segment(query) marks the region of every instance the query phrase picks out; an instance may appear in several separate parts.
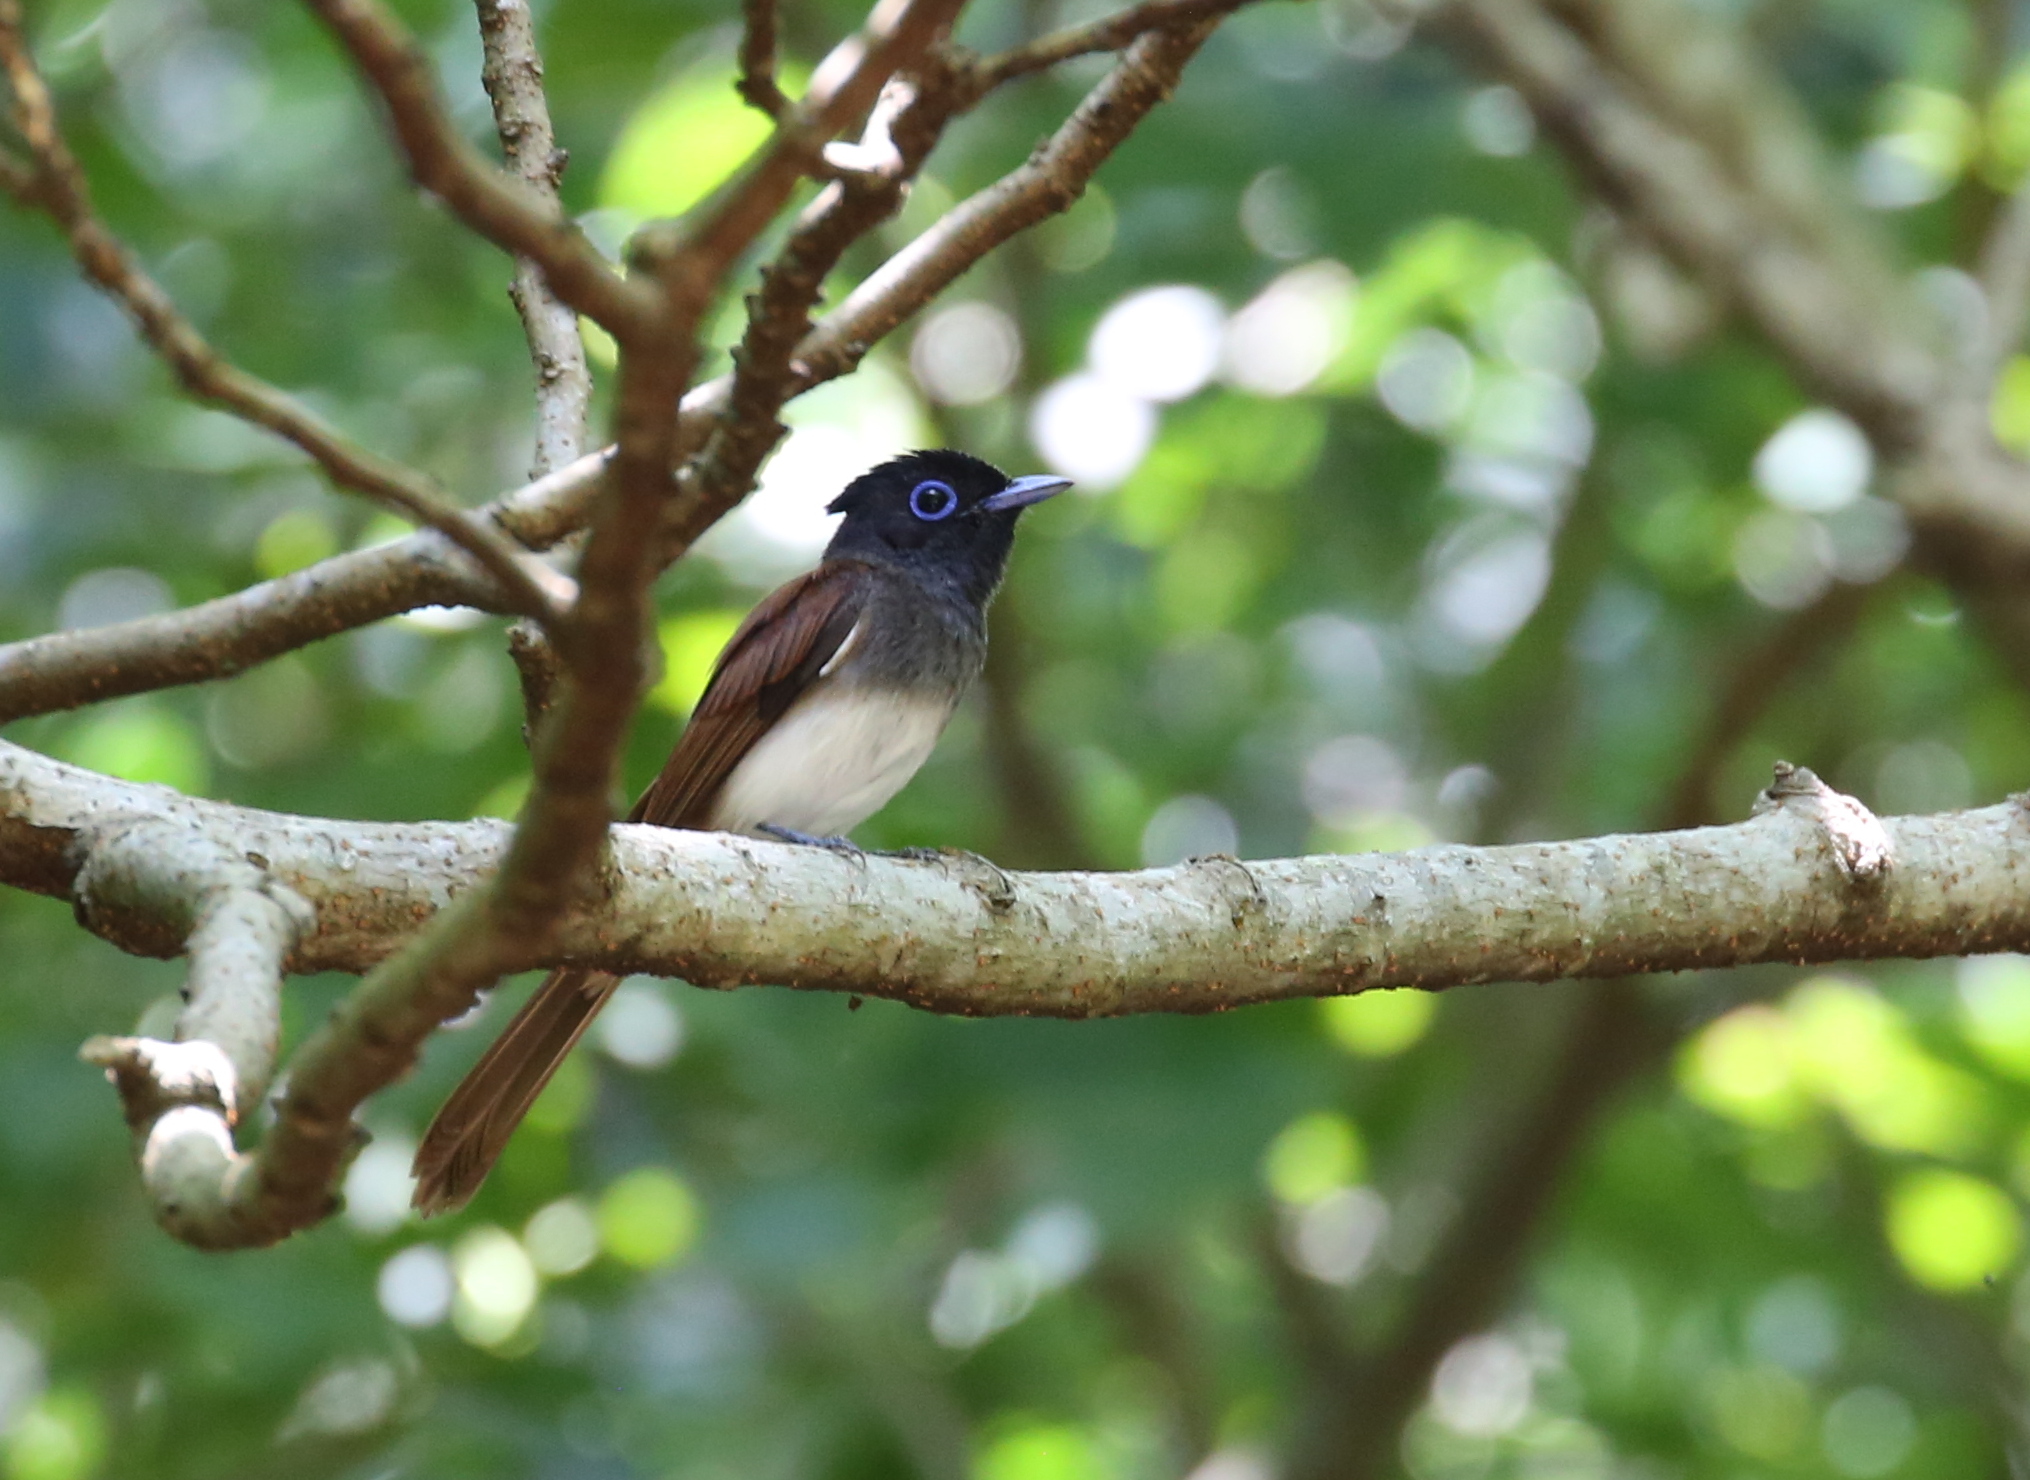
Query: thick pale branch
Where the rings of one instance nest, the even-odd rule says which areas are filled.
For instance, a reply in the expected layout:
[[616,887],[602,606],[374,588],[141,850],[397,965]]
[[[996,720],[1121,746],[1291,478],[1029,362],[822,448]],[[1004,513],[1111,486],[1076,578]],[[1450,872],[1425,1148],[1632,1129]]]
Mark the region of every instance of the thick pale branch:
[[[1810,808],[1782,799],[1769,812],[1732,826],[1555,843],[1247,862],[1216,858],[1131,874],[1005,874],[965,855],[930,862],[840,855],[723,835],[617,827],[602,903],[576,906],[549,947],[512,964],[530,968],[564,959],[718,986],[757,982],[890,998],[947,1014],[1085,1016],[1221,1010],[1254,1002],[1392,987],[1605,976],[1770,962],[1954,955],[2030,948],[2030,815],[2019,801],[1960,813],[1884,820],[1894,863],[1873,872],[1847,866]],[[508,833],[501,823],[376,824],[289,817],[195,800],[103,778],[0,742],[0,882],[63,897],[101,830],[145,810],[205,849],[228,837],[317,911],[288,961],[292,971],[369,969],[492,871]],[[94,910],[91,927],[122,948],[162,955],[181,938],[157,907]]]
[[312,919],[309,906],[247,856],[219,842],[207,847],[175,824],[139,818],[106,831],[86,855],[72,892],[80,917],[89,924],[95,912],[154,914],[169,929],[188,924],[182,948],[190,963],[183,1008],[170,1041],[139,1037],[94,1037],[83,1046],[82,1057],[104,1067],[120,1093],[145,1183],[160,1222],[171,1234],[203,1248],[244,1244],[233,1193],[250,1162],[235,1146],[234,1129],[260,1101],[274,1069],[279,1042],[283,964]]
[[471,555],[499,586],[510,609],[547,621],[555,614],[547,590],[492,522],[457,507],[423,474],[351,442],[290,396],[229,362],[203,337],[95,214],[83,174],[59,128],[52,99],[28,48],[17,0],[0,0],[0,63],[11,88],[15,121],[35,160],[29,180],[17,183],[11,169],[3,175],[9,193],[22,203],[42,209],[61,230],[83,275],[121,305],[188,394],[271,431],[300,448],[339,486],[362,495],[440,533]]

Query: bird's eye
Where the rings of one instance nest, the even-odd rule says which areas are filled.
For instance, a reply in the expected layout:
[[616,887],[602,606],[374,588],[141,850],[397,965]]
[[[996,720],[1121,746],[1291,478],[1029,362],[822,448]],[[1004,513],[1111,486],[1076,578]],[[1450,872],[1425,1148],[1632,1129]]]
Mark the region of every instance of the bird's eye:
[[936,521],[946,518],[957,509],[959,501],[958,496],[951,486],[939,480],[928,480],[917,485],[911,492],[909,502],[912,513],[921,520]]

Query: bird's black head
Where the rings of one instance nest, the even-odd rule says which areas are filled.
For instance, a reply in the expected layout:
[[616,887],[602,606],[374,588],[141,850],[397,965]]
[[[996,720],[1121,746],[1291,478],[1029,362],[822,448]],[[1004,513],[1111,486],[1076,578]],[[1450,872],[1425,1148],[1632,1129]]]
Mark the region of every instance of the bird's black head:
[[1000,581],[1021,510],[1069,487],[1069,480],[1045,475],[1012,479],[985,461],[962,452],[940,449],[913,452],[879,465],[854,480],[827,508],[845,516],[827,550],[827,557],[850,556],[879,559],[957,581],[975,602],[984,604]]

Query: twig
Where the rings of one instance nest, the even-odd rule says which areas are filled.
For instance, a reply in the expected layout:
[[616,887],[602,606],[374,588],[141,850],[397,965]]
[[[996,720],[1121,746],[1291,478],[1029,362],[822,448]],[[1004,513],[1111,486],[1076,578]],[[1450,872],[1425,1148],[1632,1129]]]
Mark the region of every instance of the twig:
[[771,138],[733,178],[682,219],[643,227],[628,244],[629,263],[660,281],[670,313],[702,315],[712,290],[786,204],[799,182],[821,163],[823,146],[870,110],[890,76],[913,63],[952,22],[964,0],[890,0],[877,5],[860,31],[834,48],[817,69],[805,98],[783,116]]
[[[528,0],[475,0],[485,56],[482,72],[508,168],[554,211],[561,214],[560,185],[568,156],[556,144],[543,84],[543,68]],[[516,260],[510,294],[523,323],[536,375],[537,431],[530,476],[536,479],[577,459],[585,448],[592,384],[576,313],[552,293],[537,262],[523,255]]]
[[[47,634],[0,647],[0,724],[137,693],[231,676],[287,652],[421,606],[468,605],[512,615],[497,586],[464,560],[437,531],[424,531],[381,546],[331,557],[303,570],[180,611],[98,627]],[[478,511],[533,549],[545,548],[581,526],[605,458],[603,452]],[[546,571],[544,578],[561,585],[562,578]]]
[[34,169],[7,149],[0,147],[0,189],[25,208],[38,204],[38,183]]
[[951,117],[966,102],[948,65],[929,59],[913,81],[892,80],[869,119],[857,152],[877,164],[847,174],[830,185],[803,215],[775,260],[762,270],[760,290],[749,297],[749,324],[734,355],[736,368],[705,445],[689,458],[678,476],[677,494],[665,524],[664,562],[672,560],[751,488],[761,463],[784,434],[779,412],[795,391],[795,354],[811,332],[810,316],[827,279],[852,244],[893,214]]
[[623,279],[574,225],[563,219],[554,204],[482,158],[453,123],[437,91],[430,61],[403,25],[377,0],[305,0],[352,57],[358,70],[378,94],[417,186],[439,198],[468,227],[507,252],[536,261],[553,294],[606,329],[622,344],[653,343],[666,329],[658,297],[649,287]]
[[0,0],[0,65],[12,89],[15,122],[36,161],[31,183],[15,197],[39,206],[63,232],[82,273],[125,308],[145,340],[159,353],[188,394],[274,432],[301,449],[336,483],[441,533],[471,556],[499,586],[510,609],[548,622],[556,614],[547,590],[491,522],[446,502],[439,487],[420,473],[354,444],[285,393],[228,362],[192,325],[95,215],[84,176],[62,135],[48,89],[35,66],[23,32],[18,0]]
[[986,91],[1080,56],[1120,50],[1144,32],[1174,28],[1230,12],[1252,0],[1142,0],[1138,4],[1082,26],[1066,28],[1008,50],[974,60],[967,69],[975,85]]
[[779,122],[792,105],[776,81],[777,39],[776,0],[743,0],[742,8],[744,25],[738,60],[739,73],[735,88],[746,102]]
[[1093,174],[1151,110],[1175,89],[1186,65],[1215,27],[1200,21],[1174,30],[1144,33],[1067,119],[1021,166],[961,202],[869,276],[797,347],[795,387],[800,390],[854,370],[869,348],[943,290],[993,248],[1045,218],[1066,210],[1080,197]]
[[[770,392],[778,405],[816,384],[852,372],[871,347],[994,248],[1042,219],[1070,208],[1098,168],[1178,82],[1187,63],[1216,26],[1216,20],[1202,20],[1171,30],[1144,33],[1058,130],[1018,168],[956,206],[858,286],[839,307],[799,341]],[[746,491],[736,461],[727,457],[728,473],[708,478],[703,472],[684,486],[665,528],[665,558],[675,558]],[[769,378],[756,376],[758,391]]]
[[507,642],[509,654],[516,667],[523,701],[524,717],[523,740],[532,752],[536,747],[538,735],[550,712],[560,676],[555,648],[531,624],[516,622],[507,628]]
[[1733,669],[1711,710],[1700,737],[1671,794],[1661,825],[1673,828],[1695,827],[1711,821],[1720,813],[1713,790],[1721,772],[1743,738],[1791,679],[1854,631],[1869,602],[1875,587],[1837,583],[1815,602],[1790,615]]

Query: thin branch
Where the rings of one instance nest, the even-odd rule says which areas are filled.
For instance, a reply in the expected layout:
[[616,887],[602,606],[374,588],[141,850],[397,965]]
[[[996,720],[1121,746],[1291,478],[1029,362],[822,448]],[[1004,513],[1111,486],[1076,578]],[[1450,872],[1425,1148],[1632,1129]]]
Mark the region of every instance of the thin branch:
[[742,0],[743,32],[738,58],[739,72],[736,88],[743,100],[779,122],[792,105],[777,83],[777,25],[776,0]]
[[986,91],[1081,56],[1121,50],[1136,38],[1150,31],[1168,30],[1227,13],[1245,4],[1250,0],[1142,0],[1138,4],[1084,25],[1066,28],[1008,50],[974,60],[968,70],[975,85]]
[[721,188],[680,220],[650,225],[637,232],[628,247],[629,263],[659,280],[671,312],[701,316],[712,293],[739,258],[782,211],[796,187],[821,164],[824,145],[868,112],[891,76],[913,64],[950,25],[964,0],[881,0],[858,33],[837,45],[818,67],[804,99],[785,115],[767,143]]
[[1789,616],[1734,667],[1673,790],[1661,824],[1668,828],[1697,827],[1719,815],[1714,789],[1721,773],[1743,738],[1791,679],[1855,630],[1876,587],[1838,583],[1816,601]]
[[538,735],[550,712],[560,676],[556,651],[531,624],[516,622],[507,629],[508,654],[516,666],[523,703],[524,717],[523,740],[530,751],[535,749]]
[[[439,604],[489,605],[487,592],[459,578],[428,535],[328,560],[301,572],[183,611],[104,628],[58,633],[0,647],[0,723],[124,695],[223,677],[312,642],[418,607]],[[999,244],[1075,201],[1099,166],[1176,84],[1205,32],[1153,33],[1141,38],[1033,159],[947,213],[804,335],[790,358],[789,398],[854,371],[870,350]],[[583,527],[612,448],[580,459],[480,509],[531,550],[545,549]],[[678,445],[702,447],[731,398],[733,376],[722,376],[685,395]],[[672,539],[685,544],[710,523],[703,510],[672,521]]]
[[[301,570],[180,611],[98,627],[52,633],[0,646],[0,724],[131,694],[228,677],[315,642],[419,607],[467,605],[511,615],[496,585],[471,566],[435,531],[425,531],[384,545],[338,555]],[[581,525],[607,454],[601,452],[478,512],[533,549],[545,549]]]
[[851,245],[894,213],[950,119],[967,102],[949,66],[929,59],[913,81],[892,80],[870,118],[855,153],[871,163],[828,185],[801,217],[778,256],[762,270],[760,290],[749,297],[749,324],[734,354],[736,368],[707,441],[683,466],[665,530],[661,559],[667,564],[752,488],[760,466],[785,433],[779,413],[795,391],[797,352],[811,332],[810,316],[827,279]]
[[[485,57],[482,73],[508,168],[559,216],[561,179],[569,156],[557,146],[544,89],[544,73],[529,0],[475,0]],[[516,260],[510,294],[523,323],[537,380],[537,434],[530,476],[536,479],[577,459],[584,451],[592,383],[576,313],[552,293],[538,264],[524,255]]]
[[[835,311],[801,339],[780,369],[754,377],[758,403],[764,392],[779,406],[811,386],[853,372],[873,345],[929,302],[986,254],[1021,231],[1073,205],[1100,166],[1159,102],[1174,90],[1186,65],[1218,23],[1205,19],[1171,30],[1141,35],[1057,131],[1018,168],[958,204],[860,284]],[[665,558],[674,558],[742,496],[753,474],[728,455],[718,476],[708,467],[684,485],[665,529]],[[729,403],[735,387],[730,384],[714,410]]]
[[652,342],[666,330],[658,297],[650,288],[623,279],[574,224],[564,220],[554,204],[483,158],[457,129],[438,93],[430,60],[397,18],[376,0],[305,0],[349,53],[358,70],[379,95],[416,184],[443,202],[467,227],[511,254],[536,261],[555,296],[608,330],[620,343]]
[[797,348],[795,386],[798,391],[852,371],[874,344],[935,297],[997,245],[1078,201],[1093,175],[1144,118],[1177,87],[1187,63],[1215,28],[1214,22],[1197,22],[1174,30],[1149,32],[1138,38],[1117,65],[1084,98],[1068,120],[1019,167],[957,205],[863,281]]
[[32,166],[5,148],[0,148],[0,192],[5,192],[24,208],[39,205],[38,184],[36,173]]
[[439,532],[469,554],[499,586],[507,607],[548,622],[556,612],[542,581],[492,523],[446,501],[443,491],[424,475],[355,444],[277,388],[229,363],[196,329],[95,214],[84,175],[61,133],[52,99],[29,50],[18,0],[0,0],[0,67],[12,88],[14,121],[36,162],[31,183],[9,193],[42,209],[63,232],[82,273],[125,309],[143,337],[161,355],[186,393],[269,430],[302,449],[335,483]]

